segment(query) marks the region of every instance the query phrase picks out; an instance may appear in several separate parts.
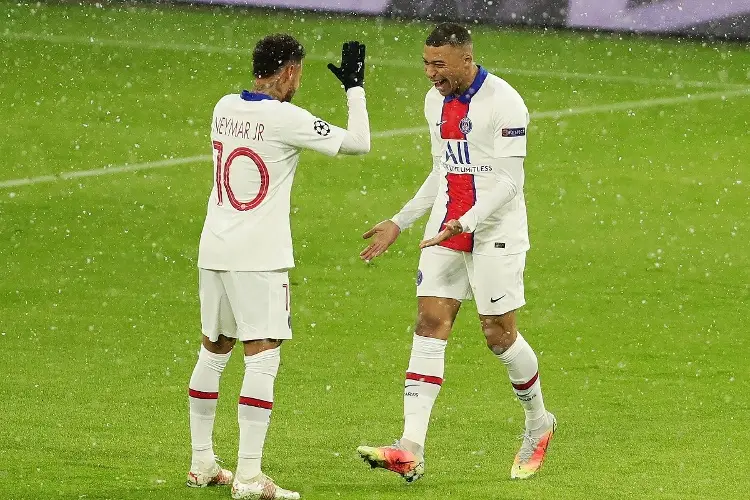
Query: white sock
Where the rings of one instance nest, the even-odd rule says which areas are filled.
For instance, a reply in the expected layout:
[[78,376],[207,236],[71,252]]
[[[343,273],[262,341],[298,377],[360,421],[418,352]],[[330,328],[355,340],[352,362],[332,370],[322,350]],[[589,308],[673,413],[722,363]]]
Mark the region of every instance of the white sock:
[[273,406],[273,387],[280,363],[280,346],[251,356],[245,356],[245,373],[238,406],[238,418],[240,433],[237,471],[236,478],[243,482],[249,482],[261,472],[261,461],[264,443],[270,420],[271,411]]
[[404,388],[404,431],[402,439],[418,446],[409,450],[422,455],[432,408],[441,388],[444,372],[444,360],[447,341],[438,339],[419,336],[415,334]]
[[516,341],[505,351],[497,356],[502,363],[506,365],[513,389],[525,411],[525,422],[526,430],[530,432],[532,436],[536,437],[546,431],[549,426],[543,400],[538,370],[537,358],[533,350],[519,332]]
[[212,353],[202,346],[189,383],[190,426],[192,451],[191,470],[198,472],[212,467],[215,462],[212,439],[213,430],[218,396],[220,377],[232,353],[222,354]]

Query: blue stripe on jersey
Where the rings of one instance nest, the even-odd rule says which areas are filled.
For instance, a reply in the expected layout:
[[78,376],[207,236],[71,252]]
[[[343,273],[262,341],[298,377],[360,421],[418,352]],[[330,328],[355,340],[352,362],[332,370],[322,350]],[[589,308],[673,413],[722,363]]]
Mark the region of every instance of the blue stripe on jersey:
[[243,90],[240,97],[244,100],[251,101],[274,100],[274,98],[266,94],[247,91],[248,90]]
[[[465,103],[469,103],[473,95],[477,93],[486,79],[488,75],[488,71],[480,65],[478,67],[478,72],[474,80],[468,89],[461,95],[457,97],[459,101]],[[450,95],[445,97],[444,102],[447,103],[451,101],[456,98],[456,96]]]

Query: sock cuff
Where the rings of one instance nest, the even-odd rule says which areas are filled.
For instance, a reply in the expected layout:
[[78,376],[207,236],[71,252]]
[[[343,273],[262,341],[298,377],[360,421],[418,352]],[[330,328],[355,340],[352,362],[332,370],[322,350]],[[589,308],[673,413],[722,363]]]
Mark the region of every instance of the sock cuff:
[[231,352],[224,354],[211,353],[203,344],[201,347],[199,354],[199,361],[203,361],[207,367],[219,373],[222,373],[230,358]]
[[244,357],[245,364],[255,362],[262,362],[268,359],[280,358],[280,346],[275,348],[262,351],[256,354],[250,356],[246,355]]
[[277,375],[280,363],[280,347],[266,350],[251,356],[244,356],[244,362],[246,371],[265,374],[274,377]]
[[441,385],[444,373],[444,367],[445,349],[448,341],[438,339],[418,336],[414,335],[413,343],[407,373],[407,380],[425,381],[434,384],[438,387]]
[[517,337],[513,344],[506,350],[497,356],[502,362],[506,364],[510,363],[526,348],[530,348],[529,344],[526,341],[519,331],[517,333]]
[[424,358],[443,358],[447,344],[447,340],[421,336],[413,334],[412,356],[417,355]]

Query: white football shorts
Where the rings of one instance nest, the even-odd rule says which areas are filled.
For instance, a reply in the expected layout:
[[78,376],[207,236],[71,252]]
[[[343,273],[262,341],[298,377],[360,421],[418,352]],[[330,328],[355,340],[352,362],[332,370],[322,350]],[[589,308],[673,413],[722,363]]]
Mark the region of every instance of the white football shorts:
[[417,297],[429,297],[451,298],[461,301],[475,299],[478,313],[482,315],[501,315],[521,307],[525,304],[523,277],[526,253],[503,255],[481,255],[458,251],[438,246],[425,248],[421,253],[417,275]]
[[292,339],[290,308],[290,291],[287,271],[268,271],[260,272],[238,271],[216,271],[199,268],[199,290],[202,333],[212,341],[217,341],[220,334],[243,341],[266,339]]

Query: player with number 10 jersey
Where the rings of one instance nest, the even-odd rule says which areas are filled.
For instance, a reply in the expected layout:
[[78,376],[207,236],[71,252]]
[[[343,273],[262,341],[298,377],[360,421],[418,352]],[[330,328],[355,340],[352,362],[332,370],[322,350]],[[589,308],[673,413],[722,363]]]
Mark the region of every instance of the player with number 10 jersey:
[[[345,87],[348,104],[348,128],[342,129],[289,102],[300,85],[304,48],[290,35],[271,35],[258,42],[253,53],[253,72],[256,80],[253,89],[223,96],[215,106],[211,126],[211,141],[214,162],[213,183],[200,242],[198,259],[202,346],[189,386],[192,458],[186,484],[192,487],[232,484],[232,498],[239,500],[274,499],[296,500],[299,493],[279,487],[261,471],[262,452],[273,406],[273,388],[279,365],[281,342],[292,337],[288,270],[294,266],[290,220],[290,195],[301,149],[311,149],[330,156],[340,154],[364,154],[370,150],[370,133],[363,85],[365,46],[356,41],[343,44],[341,68],[329,63],[329,68]],[[239,447],[236,474],[222,468],[214,458],[212,436],[220,379],[237,339],[243,344],[245,373],[238,403]]]
[[293,268],[294,264],[290,223],[290,193],[301,149],[311,149],[330,156],[340,154],[361,154],[369,150],[369,132],[363,87],[357,86],[347,90],[350,114],[349,131],[326,122],[300,107],[260,92],[244,91],[222,97],[214,108],[211,130],[215,174],[200,242],[198,266],[204,269],[242,271],[268,271]]

